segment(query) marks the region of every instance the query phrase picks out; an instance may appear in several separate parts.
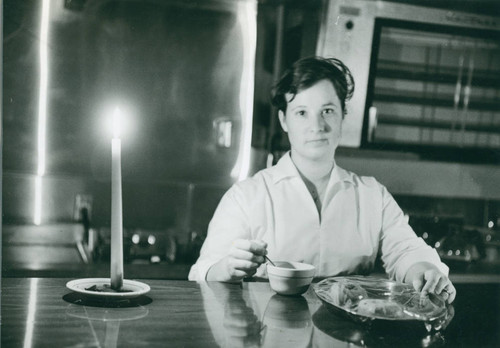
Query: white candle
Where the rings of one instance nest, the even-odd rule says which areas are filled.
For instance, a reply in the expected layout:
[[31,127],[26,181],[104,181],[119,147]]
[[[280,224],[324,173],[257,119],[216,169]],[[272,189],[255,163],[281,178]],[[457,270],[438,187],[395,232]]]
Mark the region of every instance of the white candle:
[[118,108],[116,108],[113,117],[113,126],[114,134],[112,140],[112,191],[111,214],[111,289],[118,290],[123,286],[123,239],[122,216],[122,195],[121,172],[121,151],[120,128],[120,112]]

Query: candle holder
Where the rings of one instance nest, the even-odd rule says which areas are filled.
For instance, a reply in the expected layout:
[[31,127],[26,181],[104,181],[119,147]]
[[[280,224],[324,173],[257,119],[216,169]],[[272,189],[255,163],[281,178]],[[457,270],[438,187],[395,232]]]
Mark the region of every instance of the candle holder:
[[97,300],[101,298],[108,300],[126,300],[138,297],[147,293],[150,291],[149,285],[137,281],[124,279],[121,288],[116,290],[111,288],[111,278],[86,278],[82,279],[78,279],[70,281],[66,284],[66,287],[71,290],[87,297],[92,298]]

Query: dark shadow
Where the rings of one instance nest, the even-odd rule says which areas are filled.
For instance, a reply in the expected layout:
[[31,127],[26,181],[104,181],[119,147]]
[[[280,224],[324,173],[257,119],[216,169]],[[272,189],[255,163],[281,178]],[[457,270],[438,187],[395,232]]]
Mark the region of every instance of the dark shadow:
[[408,322],[395,321],[391,322],[374,320],[370,322],[362,323],[355,322],[345,316],[333,311],[328,307],[322,305],[312,317],[313,323],[319,330],[334,339],[360,346],[381,347],[441,347],[445,345],[446,341],[444,335],[439,331],[427,331],[423,322],[407,321]]
[[153,302],[151,298],[145,295],[139,296],[135,298],[127,299],[113,299],[105,298],[91,297],[81,294],[75,292],[71,292],[63,296],[63,300],[69,303],[74,304],[85,306],[94,307],[117,308],[127,308],[144,306],[149,304]]

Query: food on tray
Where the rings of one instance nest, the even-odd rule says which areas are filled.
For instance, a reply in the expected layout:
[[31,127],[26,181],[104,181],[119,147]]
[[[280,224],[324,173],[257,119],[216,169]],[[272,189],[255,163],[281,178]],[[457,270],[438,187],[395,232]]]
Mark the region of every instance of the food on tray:
[[335,303],[340,306],[343,306],[347,308],[351,308],[356,307],[359,301],[363,299],[368,297],[366,291],[359,285],[354,283],[346,282],[338,282],[331,285],[329,295],[334,302]]
[[421,316],[424,315],[435,312],[439,307],[427,296],[422,297],[420,296],[413,296],[410,300],[405,303],[405,310],[411,315]]
[[398,304],[388,300],[380,299],[364,299],[359,302],[357,309],[357,314],[365,316],[374,317],[382,317],[392,319],[398,319],[403,317],[404,315],[402,307]]
[[412,284],[405,284],[382,278],[357,276],[339,276],[325,279],[314,285],[314,289],[319,298],[327,305],[340,310],[354,320],[361,322],[374,319],[389,320],[404,320],[433,321],[444,317],[448,311],[445,302],[437,296],[432,295],[424,296],[413,288]]

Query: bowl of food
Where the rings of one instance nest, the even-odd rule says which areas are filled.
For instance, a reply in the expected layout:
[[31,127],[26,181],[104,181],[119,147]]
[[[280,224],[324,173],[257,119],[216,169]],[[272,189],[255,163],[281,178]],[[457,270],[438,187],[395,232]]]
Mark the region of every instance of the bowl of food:
[[300,295],[307,291],[311,283],[315,273],[315,266],[308,264],[299,262],[277,261],[273,261],[274,265],[270,264],[267,264],[267,272],[271,289],[272,289],[277,293],[281,295]]

